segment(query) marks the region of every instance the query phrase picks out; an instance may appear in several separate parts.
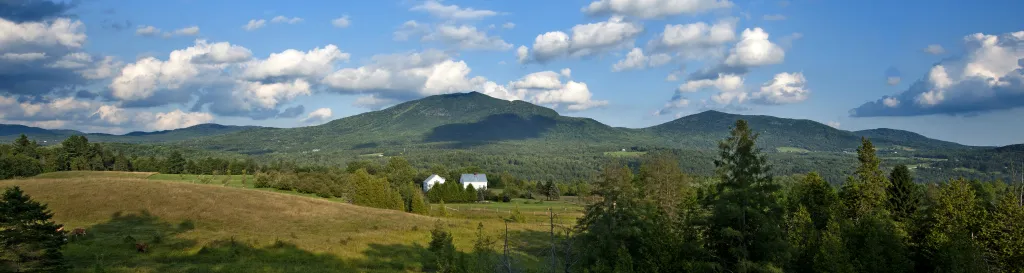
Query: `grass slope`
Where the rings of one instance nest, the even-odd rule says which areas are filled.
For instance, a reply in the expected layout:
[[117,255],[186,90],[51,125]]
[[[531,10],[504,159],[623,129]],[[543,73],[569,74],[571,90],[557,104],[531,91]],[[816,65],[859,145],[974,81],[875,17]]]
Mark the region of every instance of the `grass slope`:
[[[41,178],[0,181],[0,188],[18,185],[36,200],[47,204],[54,213],[54,220],[70,228],[85,227],[89,234],[86,238],[71,242],[64,252],[77,272],[94,272],[99,269],[105,272],[418,272],[429,266],[429,254],[425,247],[436,218],[393,211],[362,207],[321,199],[231,187],[129,178],[108,177],[104,172],[95,175],[84,173],[75,178]],[[488,236],[498,236],[504,227],[500,219],[484,210],[471,213],[465,206],[454,213],[472,216],[464,219],[448,218],[443,221],[454,234],[457,248],[462,252],[471,249],[477,223],[484,223]],[[510,236],[515,244],[517,260],[525,266],[537,266],[544,247],[537,242],[546,238],[545,227],[536,223],[510,224]],[[152,245],[151,253],[139,254],[128,240],[144,241]],[[535,222],[544,216],[535,216]]]

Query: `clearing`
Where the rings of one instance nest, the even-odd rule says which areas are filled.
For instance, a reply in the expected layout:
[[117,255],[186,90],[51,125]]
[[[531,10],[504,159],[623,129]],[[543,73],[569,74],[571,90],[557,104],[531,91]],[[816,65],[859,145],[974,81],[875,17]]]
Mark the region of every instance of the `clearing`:
[[[429,232],[440,219],[454,235],[456,248],[464,253],[471,251],[478,223],[483,223],[487,237],[500,238],[504,230],[504,219],[515,205],[506,203],[478,204],[447,204],[452,216],[447,219],[351,205],[333,200],[262,190],[244,189],[245,185],[195,184],[186,180],[160,180],[172,176],[136,173],[82,172],[72,174],[64,172],[33,178],[0,181],[0,188],[18,185],[35,200],[47,204],[54,215],[54,220],[69,228],[84,227],[88,233],[87,237],[70,242],[64,253],[76,272],[94,272],[97,268],[110,272],[417,272],[432,264],[426,246],[430,238]],[[555,224],[572,225],[581,208],[572,201],[517,201],[528,222],[509,224],[509,239],[516,261],[521,267],[534,268],[542,266],[548,236],[545,211],[549,206],[559,214]],[[138,254],[131,241],[141,241],[151,244],[151,253]]]

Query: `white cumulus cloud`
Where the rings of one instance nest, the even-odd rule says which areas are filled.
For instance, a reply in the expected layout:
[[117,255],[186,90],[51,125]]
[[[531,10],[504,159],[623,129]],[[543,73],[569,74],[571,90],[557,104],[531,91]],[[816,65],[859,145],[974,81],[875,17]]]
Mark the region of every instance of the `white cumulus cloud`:
[[482,10],[471,8],[464,8],[457,5],[445,5],[435,0],[429,0],[415,6],[410,10],[426,12],[438,18],[450,20],[475,20],[498,15],[497,12],[489,10]]
[[320,123],[324,122],[329,121],[332,116],[333,116],[331,108],[319,108],[309,113],[307,117],[301,120],[302,122],[311,123]]
[[661,18],[669,16],[684,14],[696,14],[718,9],[725,9],[733,7],[733,3],[728,0],[599,0],[591,3],[582,9],[583,12],[594,15],[603,14],[614,14],[630,16],[647,19]]
[[249,21],[248,22],[248,23],[242,26],[243,29],[247,31],[253,31],[263,27],[267,24],[265,19],[254,19]]
[[806,86],[806,79],[802,73],[780,73],[775,75],[773,79],[762,85],[759,91],[752,94],[755,102],[772,105],[797,103],[804,101],[809,97],[810,91]]

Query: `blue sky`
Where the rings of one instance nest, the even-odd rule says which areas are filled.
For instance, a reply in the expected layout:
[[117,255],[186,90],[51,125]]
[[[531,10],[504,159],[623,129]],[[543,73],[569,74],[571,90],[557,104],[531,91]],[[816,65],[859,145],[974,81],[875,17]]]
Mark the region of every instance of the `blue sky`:
[[564,115],[590,117],[613,126],[646,127],[710,109],[816,120],[848,131],[884,127],[914,131],[934,138],[978,145],[1001,145],[1024,142],[1024,127],[1013,126],[1024,113],[1024,18],[1018,16],[1024,1],[838,1],[804,0],[779,1],[705,0],[428,1],[412,0],[384,1],[125,1],[103,0],[59,2],[44,0],[9,0],[0,17],[0,122],[111,133],[177,128],[207,122],[284,127],[313,125],[433,94],[478,91],[498,98],[524,100],[556,109]]

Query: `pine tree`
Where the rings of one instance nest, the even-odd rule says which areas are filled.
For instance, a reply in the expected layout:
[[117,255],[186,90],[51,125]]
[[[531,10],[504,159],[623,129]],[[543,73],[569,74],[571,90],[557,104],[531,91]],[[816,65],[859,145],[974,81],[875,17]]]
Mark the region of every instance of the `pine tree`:
[[862,138],[862,144],[857,151],[860,164],[855,173],[855,177],[849,177],[844,185],[840,194],[846,208],[847,216],[855,220],[870,214],[884,213],[888,199],[887,194],[888,182],[879,167],[881,160],[877,158],[875,149],[872,143],[866,138]]
[[436,259],[437,272],[456,272],[456,255],[458,254],[453,243],[453,236],[444,228],[444,224],[439,219],[435,225],[434,229],[431,230],[431,240],[429,243],[428,250],[433,253]]
[[780,187],[773,181],[766,158],[755,145],[757,135],[753,135],[745,120],[738,120],[731,132],[731,136],[719,144],[719,158],[715,160],[718,176],[721,181],[717,186],[717,191],[707,202],[712,214],[709,219],[708,242],[709,248],[720,261],[721,266],[730,271],[760,271],[777,269],[786,260],[788,249],[782,228],[783,211],[774,196]]
[[51,222],[53,214],[47,210],[46,206],[30,199],[19,187],[13,187],[5,190],[0,201],[0,251],[0,271],[9,272],[65,272],[68,268],[61,252],[61,248],[66,244],[64,233],[57,230],[63,226]]
[[919,205],[920,201],[919,187],[914,183],[913,178],[908,167],[904,165],[898,165],[892,171],[889,178],[893,186],[888,187],[889,199],[888,204],[894,220],[902,222],[912,216],[916,211]]
[[425,215],[429,212],[429,208],[425,201],[425,199],[422,194],[418,192],[414,192],[411,199],[410,204],[410,208],[409,212],[417,214]]

